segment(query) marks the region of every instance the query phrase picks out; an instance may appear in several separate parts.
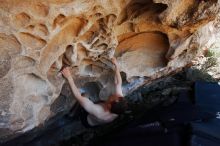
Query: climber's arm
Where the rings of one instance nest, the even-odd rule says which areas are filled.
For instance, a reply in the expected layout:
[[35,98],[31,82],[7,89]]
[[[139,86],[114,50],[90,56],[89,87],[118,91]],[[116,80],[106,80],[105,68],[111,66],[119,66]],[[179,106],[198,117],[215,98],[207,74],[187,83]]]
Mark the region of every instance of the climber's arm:
[[114,56],[112,59],[112,62],[115,66],[115,84],[116,88],[115,86],[116,91],[115,95],[116,94],[123,97],[122,88],[122,79],[120,74],[120,70],[116,59]]
[[65,67],[61,72],[63,75],[67,80],[70,85],[71,89],[77,100],[81,103],[82,99],[80,98],[82,97],[80,92],[76,86],[70,72],[70,68],[69,67]]
[[98,106],[100,105],[95,104],[89,99],[85,97],[81,96],[81,95],[74,82],[73,79],[69,79],[68,81],[72,90],[72,91],[74,94],[77,100],[84,109],[89,113],[97,117],[101,117],[99,116],[104,114],[102,114],[103,110],[102,107]]
[[79,90],[76,86],[74,82],[72,77],[71,77],[67,79],[71,88],[72,91],[75,97],[80,104],[81,106],[84,101],[83,97],[84,98],[86,97],[81,96],[81,94]]
[[122,83],[122,79],[120,73],[119,67],[117,61],[115,57],[113,57],[112,60],[112,62],[115,66],[115,83],[116,85],[120,85],[120,87]]
[[103,112],[103,111],[99,105],[93,103],[92,101],[85,97],[81,96],[81,94],[79,90],[76,86],[70,72],[68,67],[65,68],[61,71],[63,75],[68,81],[68,82],[70,85],[72,91],[75,97],[82,107],[89,113],[95,116],[103,115],[100,113]]

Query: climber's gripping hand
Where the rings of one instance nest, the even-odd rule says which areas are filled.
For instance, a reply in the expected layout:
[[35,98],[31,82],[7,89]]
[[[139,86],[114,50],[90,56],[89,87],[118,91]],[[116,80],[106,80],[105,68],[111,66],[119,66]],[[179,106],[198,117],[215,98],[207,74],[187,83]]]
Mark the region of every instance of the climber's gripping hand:
[[72,78],[70,70],[70,67],[64,67],[61,71],[62,75],[68,80]]

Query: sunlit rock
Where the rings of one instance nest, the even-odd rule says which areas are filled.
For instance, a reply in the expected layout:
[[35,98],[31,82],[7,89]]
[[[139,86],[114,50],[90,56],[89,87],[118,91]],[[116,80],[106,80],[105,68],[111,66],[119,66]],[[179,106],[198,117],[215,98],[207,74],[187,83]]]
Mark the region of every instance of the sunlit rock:
[[215,37],[219,31],[219,15],[217,18],[220,3],[215,0],[207,1],[203,0],[200,2],[192,0],[183,1],[149,0],[108,0],[104,1],[98,0],[31,0],[0,0],[0,115],[0,139],[6,139],[32,129],[41,125],[59,112],[67,111],[69,107],[58,110],[58,104],[62,101],[59,96],[61,92],[67,96],[72,96],[69,90],[62,88],[65,81],[59,72],[63,66],[67,65],[72,67],[72,73],[78,87],[84,92],[88,92],[90,96],[94,96],[104,100],[113,93],[113,66],[110,60],[115,54],[122,72],[124,85],[123,92],[126,95],[143,85],[163,76],[178,72],[183,68],[192,65],[203,53],[205,49],[216,43]]

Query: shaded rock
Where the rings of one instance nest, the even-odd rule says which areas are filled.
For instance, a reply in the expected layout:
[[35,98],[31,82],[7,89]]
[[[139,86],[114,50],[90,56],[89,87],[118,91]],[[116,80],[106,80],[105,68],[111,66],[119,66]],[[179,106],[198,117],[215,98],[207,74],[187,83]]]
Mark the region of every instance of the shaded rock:
[[[218,41],[214,39],[219,35],[219,1],[214,0],[208,1],[176,1],[156,0],[152,1],[148,0],[111,0],[107,1],[89,0],[66,0],[62,1],[58,0],[35,0],[31,1],[27,0],[0,0],[0,86],[0,140],[6,141],[41,125],[46,123],[55,116],[62,116],[70,110],[73,105],[75,105],[75,101],[64,79],[59,72],[63,66],[68,65],[72,67],[72,73],[78,87],[84,92],[88,92],[89,96],[96,97],[105,100],[115,91],[112,90],[113,82],[112,78],[114,67],[109,59],[115,54],[124,75],[123,80],[123,91],[124,95],[128,95],[143,85],[149,85],[157,79],[179,72],[184,68],[190,66],[199,62],[205,49],[210,47]],[[163,94],[171,94],[173,90],[179,90],[174,87],[164,90]],[[155,92],[152,96],[152,102],[161,101],[153,97],[160,94]]]

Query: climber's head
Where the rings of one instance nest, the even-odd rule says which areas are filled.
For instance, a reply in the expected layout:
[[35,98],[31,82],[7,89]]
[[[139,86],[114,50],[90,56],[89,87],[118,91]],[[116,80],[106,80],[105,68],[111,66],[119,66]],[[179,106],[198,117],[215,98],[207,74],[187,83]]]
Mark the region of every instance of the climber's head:
[[124,97],[119,96],[115,95],[113,95],[109,98],[110,108],[111,113],[114,113],[119,115],[125,113],[126,109],[127,111],[128,105],[127,107],[127,102]]

